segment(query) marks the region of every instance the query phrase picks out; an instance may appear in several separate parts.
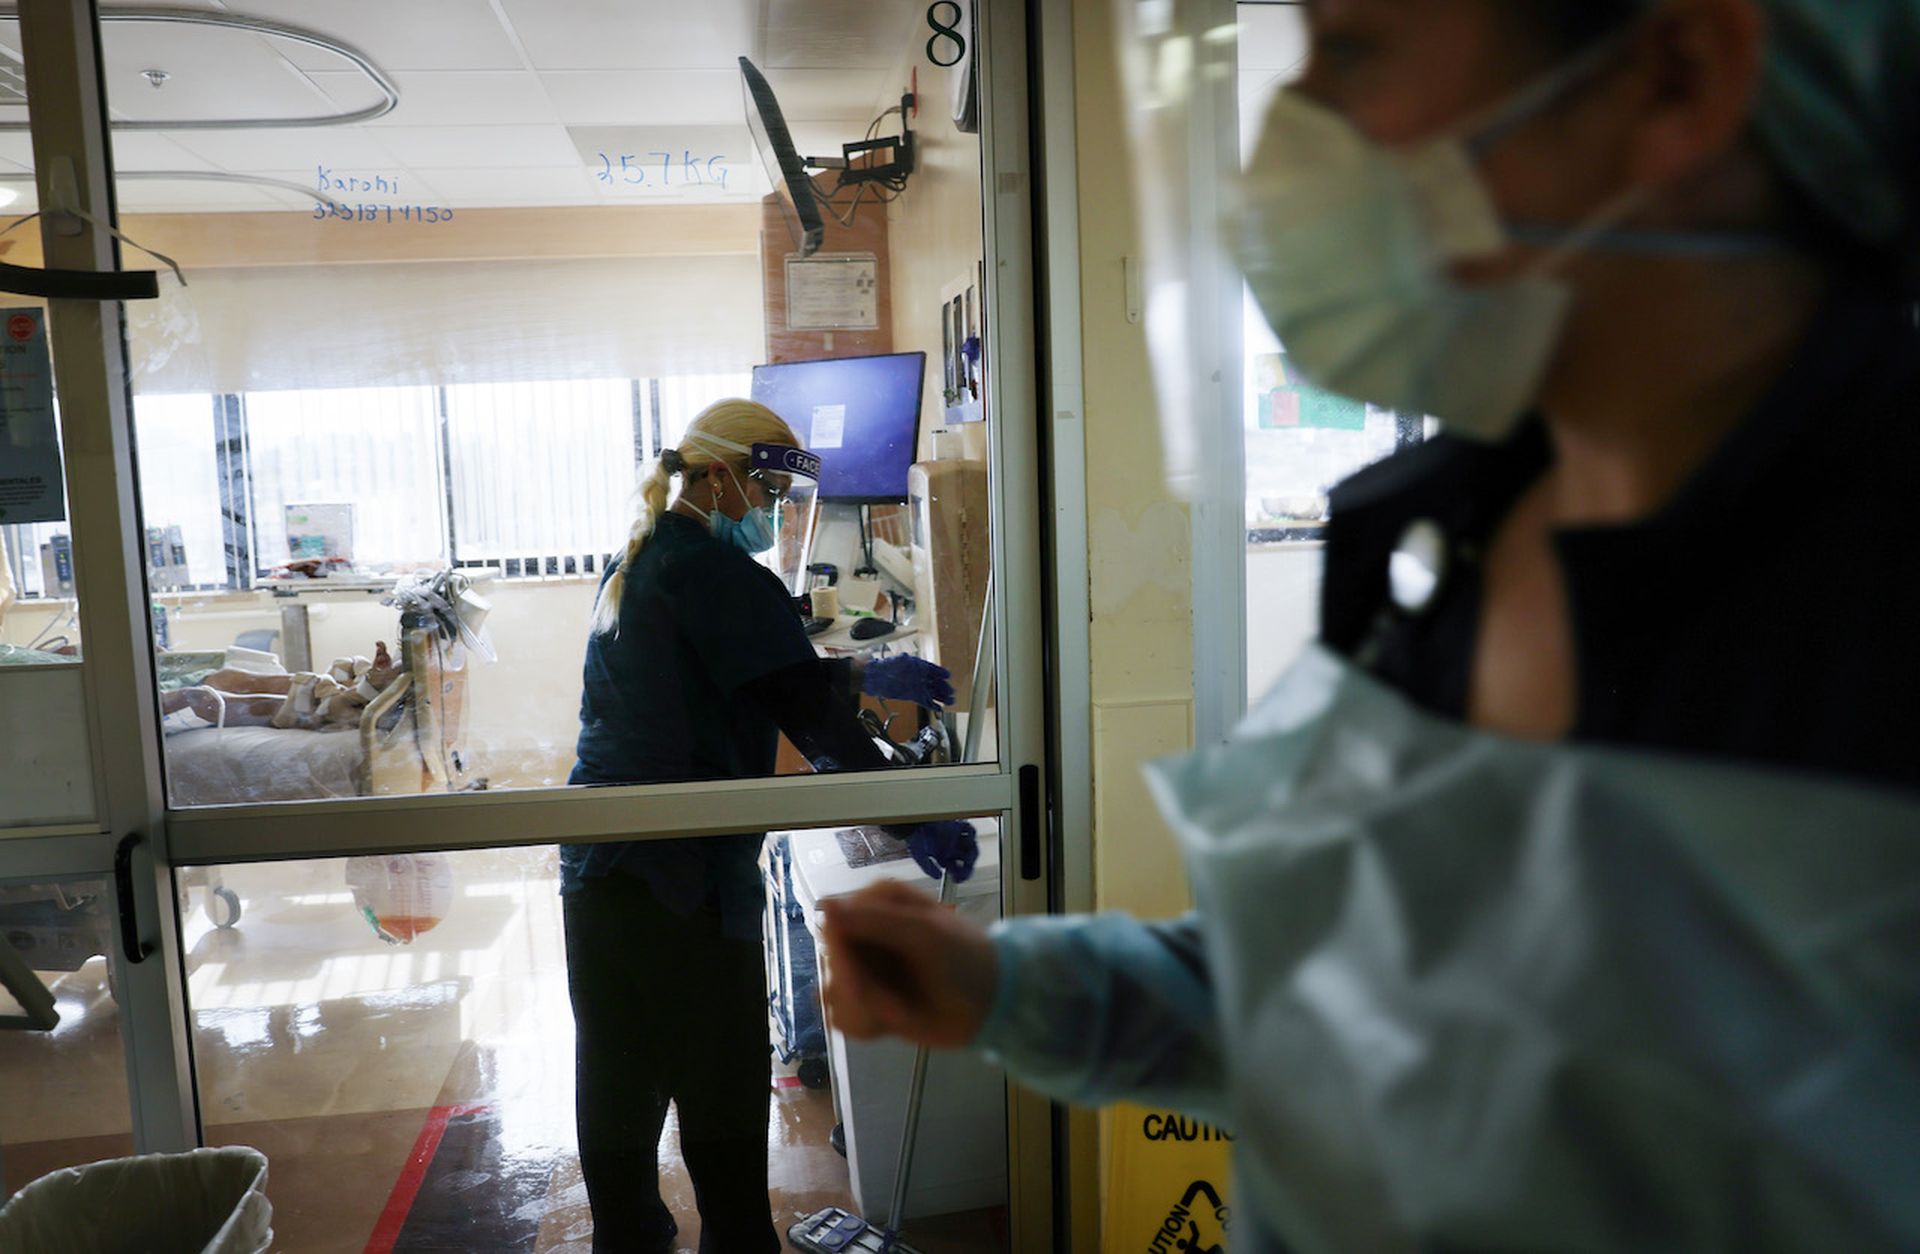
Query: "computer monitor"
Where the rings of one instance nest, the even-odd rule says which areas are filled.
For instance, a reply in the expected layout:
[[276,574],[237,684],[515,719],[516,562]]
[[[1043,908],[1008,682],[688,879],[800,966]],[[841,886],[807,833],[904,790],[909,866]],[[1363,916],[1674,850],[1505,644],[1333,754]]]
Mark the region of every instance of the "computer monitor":
[[824,502],[868,504],[899,503],[907,501],[909,469],[916,460],[919,418],[926,360],[924,351],[762,365],[754,367],[751,395],[787,421],[809,449],[821,455],[823,463],[817,498]]

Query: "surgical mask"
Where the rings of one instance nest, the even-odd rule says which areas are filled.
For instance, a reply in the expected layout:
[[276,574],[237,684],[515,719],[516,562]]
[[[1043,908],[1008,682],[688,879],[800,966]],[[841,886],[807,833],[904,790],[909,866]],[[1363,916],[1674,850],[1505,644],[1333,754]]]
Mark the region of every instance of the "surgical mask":
[[1563,333],[1572,293],[1551,275],[1642,201],[1646,192],[1627,193],[1563,236],[1548,257],[1518,278],[1470,287],[1450,277],[1454,263],[1500,255],[1512,238],[1475,166],[1475,154],[1539,112],[1615,54],[1618,43],[1610,41],[1565,65],[1508,101],[1440,138],[1407,148],[1389,148],[1370,141],[1345,118],[1293,91],[1280,92],[1267,117],[1259,148],[1241,185],[1238,254],[1252,291],[1286,351],[1314,385],[1385,408],[1434,416],[1451,432],[1490,441],[1506,435],[1531,404]]
[[[762,507],[749,507],[738,521],[716,508],[711,511],[701,511],[715,537],[751,556],[756,556],[772,548],[776,540],[773,505]],[[739,486],[743,499],[749,499],[739,477],[728,463],[719,462]]]

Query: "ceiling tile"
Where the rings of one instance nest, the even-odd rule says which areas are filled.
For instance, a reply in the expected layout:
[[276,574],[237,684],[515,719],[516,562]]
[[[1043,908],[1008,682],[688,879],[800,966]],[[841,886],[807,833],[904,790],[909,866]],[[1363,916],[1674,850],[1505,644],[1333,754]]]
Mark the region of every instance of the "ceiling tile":
[[[408,126],[525,124],[559,121],[537,76],[521,71],[417,71],[392,75],[402,99],[393,111],[367,124],[375,127]],[[307,75],[342,108],[358,108],[377,102],[380,94],[359,71],[311,72]]]
[[[307,0],[246,0],[246,12],[334,37],[363,53],[389,74],[411,70],[491,70],[524,68],[518,52],[486,0],[408,0],[397,4],[387,0],[329,0],[322,6]],[[292,63],[302,69],[336,71],[349,67],[337,54],[296,41],[270,37],[269,42]]]
[[[202,27],[112,23],[106,29],[103,57],[109,105],[114,117],[142,121],[317,117],[334,111],[328,99],[253,36],[241,32]],[[144,75],[149,70],[168,75],[157,89]]]
[[121,130],[112,136],[113,159],[117,170],[211,170],[219,168],[200,155],[189,150],[166,135],[149,132],[133,132]]
[[384,133],[365,127],[243,130],[172,132],[173,141],[224,169],[242,171],[305,168],[312,178],[320,166],[372,169],[397,165],[392,152],[383,144]]
[[402,166],[417,170],[487,168],[581,167],[580,159],[562,126],[466,126],[417,128],[401,127],[380,129],[380,138]]
[[562,120],[565,124],[607,126],[738,125],[744,122],[744,103],[740,75],[736,69],[708,70],[573,71],[544,73],[540,76]]
[[421,176],[435,193],[435,203],[456,207],[572,205],[594,203],[596,196],[591,175],[582,169],[556,168],[505,170],[493,167],[431,170]]
[[753,55],[758,0],[545,0],[502,0],[503,9],[538,70],[665,68],[687,69],[731,67],[739,55]]

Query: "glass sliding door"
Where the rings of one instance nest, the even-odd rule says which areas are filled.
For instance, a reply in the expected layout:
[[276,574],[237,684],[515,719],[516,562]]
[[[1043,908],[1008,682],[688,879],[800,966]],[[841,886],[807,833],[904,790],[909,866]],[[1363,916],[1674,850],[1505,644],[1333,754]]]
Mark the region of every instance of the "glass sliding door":
[[[38,882],[0,882],[0,938],[23,973],[47,993],[53,1022],[44,1026],[0,1031],[0,1090],[8,1095],[0,1107],[0,1198],[50,1171],[133,1152],[122,1014],[110,959],[116,923],[111,885],[104,879],[65,878]],[[0,989],[0,1020],[25,1017],[34,989]]]
[[[78,561],[104,563],[119,582],[89,619],[87,728],[116,728],[84,757],[116,782],[71,869],[97,874],[129,842],[113,954],[138,1149],[244,1143],[265,1149],[286,1248],[583,1248],[592,1230],[573,1105],[580,942],[567,947],[570,876],[608,879],[690,912],[747,902],[757,1002],[742,1031],[765,1096],[772,1216],[781,1228],[827,1205],[884,1216],[906,1103],[896,1053],[850,1045],[818,1018],[818,903],[875,878],[925,879],[897,839],[922,821],[971,820],[987,853],[965,900],[984,917],[1044,909],[1049,889],[1044,722],[1023,4],[970,5],[937,41],[916,9],[602,6],[558,0],[432,6],[430,14],[268,4],[246,12],[73,8],[44,33],[0,19],[0,41],[72,98],[106,104],[36,143],[77,147],[127,238],[166,256],[154,299],[71,308],[54,326],[99,330],[61,363],[111,400],[68,421],[111,456],[75,480]],[[1030,1248],[1052,1233],[1051,1112],[990,1069],[959,1060],[927,1110],[906,1231],[926,1249]],[[581,735],[611,718],[595,677],[625,631],[660,643],[617,683],[641,714],[585,763]],[[593,619],[611,569],[648,580],[649,544],[698,555],[611,631]],[[699,1237],[677,1095],[660,1132],[662,1196],[688,1245]],[[768,472],[711,425],[727,400],[752,402],[754,443],[812,453]],[[706,1024],[723,1006],[705,990],[643,1007],[646,1031]],[[653,988],[665,948],[596,948],[594,961]],[[687,899],[641,870],[676,857],[719,868]],[[838,720],[781,704],[780,684],[817,674]],[[772,545],[735,545],[725,524],[770,512]],[[22,211],[59,209],[44,180],[19,183]],[[945,668],[954,692],[929,701],[916,659]],[[716,570],[756,589],[749,606],[713,591]],[[105,80],[86,77],[88,39]]]
[[[108,76],[110,104],[136,139],[118,162],[118,196],[127,231],[177,260],[191,280],[129,314],[135,416],[152,411],[154,455],[140,458],[162,686],[169,799],[176,808],[562,786],[574,775],[586,625],[609,567],[622,561],[645,503],[638,490],[672,451],[703,465],[714,449],[681,444],[700,412],[729,397],[763,402],[778,420],[769,430],[820,457],[817,492],[778,516],[778,543],[757,558],[783,582],[819,653],[840,660],[917,654],[952,671],[958,693],[941,720],[874,705],[902,763],[923,771],[954,762],[969,737],[981,762],[1003,743],[992,686],[972,705],[995,548],[994,382],[977,62],[929,63],[927,16],[908,8],[763,19],[745,2],[713,6],[691,27],[665,8],[637,6],[609,28],[594,5],[530,2],[487,12],[448,9],[437,38],[395,28],[374,10],[248,18],[108,12],[101,29],[109,64],[161,69]],[[393,735],[355,735],[387,677],[431,665],[453,677],[444,718],[416,691],[383,707],[388,733],[434,725],[446,762],[406,761]],[[728,778],[807,772],[807,755],[793,749],[729,763]],[[649,782],[711,778],[711,761],[655,753]],[[731,485],[713,478],[665,480],[706,513]],[[408,614],[451,590],[459,619],[424,633]]]

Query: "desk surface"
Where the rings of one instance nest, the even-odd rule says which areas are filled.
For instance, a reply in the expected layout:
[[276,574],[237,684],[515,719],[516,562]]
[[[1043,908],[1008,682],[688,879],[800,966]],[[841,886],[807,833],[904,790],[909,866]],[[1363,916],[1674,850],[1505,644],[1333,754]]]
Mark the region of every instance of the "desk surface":
[[[854,867],[850,866],[839,844],[836,828],[797,829],[784,833],[789,841],[794,871],[796,899],[813,915],[824,900],[853,893],[880,880],[898,880],[937,895],[939,883],[926,875],[911,858]],[[997,895],[999,891],[999,833],[996,819],[973,819],[980,853],[973,875],[965,883],[955,885],[955,900]]]
[[851,634],[852,626],[861,620],[861,616],[843,616],[836,617],[833,627],[810,638],[815,650],[823,656],[850,656],[873,651],[883,646],[912,642],[912,647],[917,650],[918,628],[909,624],[898,625],[892,633],[866,640],[855,640]]

